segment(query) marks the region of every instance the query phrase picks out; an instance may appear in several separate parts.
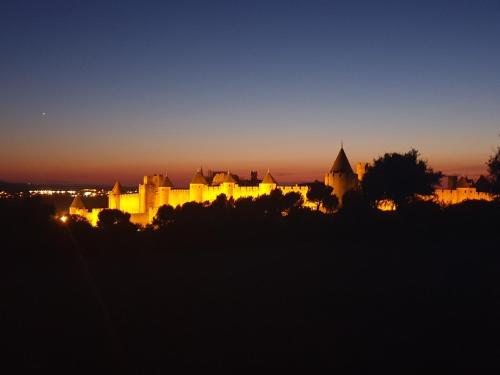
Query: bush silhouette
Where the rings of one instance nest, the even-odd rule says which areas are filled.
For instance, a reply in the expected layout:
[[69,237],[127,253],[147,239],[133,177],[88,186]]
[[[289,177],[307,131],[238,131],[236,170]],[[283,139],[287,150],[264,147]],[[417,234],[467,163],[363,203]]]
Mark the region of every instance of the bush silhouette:
[[342,205],[341,212],[345,213],[347,212],[351,213],[364,214],[371,210],[371,207],[369,203],[366,199],[362,191],[359,190],[352,189],[344,193],[342,200]]
[[336,195],[331,194],[329,194],[324,197],[322,201],[322,205],[327,212],[332,212],[338,209],[339,205],[339,200]]
[[90,223],[89,223],[87,219],[79,215],[69,215],[65,224],[73,233],[77,233],[81,235],[87,235],[92,232],[92,227]]
[[289,213],[290,211],[302,208],[304,201],[304,200],[301,194],[296,192],[289,192],[283,196],[283,207],[286,212]]
[[159,208],[157,212],[157,213],[153,219],[153,227],[160,229],[164,229],[175,221],[175,209],[170,205],[164,205],[160,207]]
[[500,194],[500,147],[498,147],[496,154],[492,155],[489,159],[487,163],[488,170],[489,174],[489,178],[491,182],[491,189],[494,194]]
[[435,185],[438,184],[442,176],[442,172],[434,172],[427,164],[427,162],[419,158],[418,150],[412,149],[405,154],[393,153],[387,153],[382,157],[375,159],[373,165],[369,167],[362,181],[362,188],[365,195],[369,201],[373,204],[380,200],[390,199],[395,202],[397,207],[403,205],[412,201],[417,194],[426,195],[433,193]]
[[130,214],[116,209],[106,209],[99,212],[98,218],[97,227],[101,229],[106,231],[117,230],[132,230],[137,227],[130,222]]
[[[329,206],[335,205],[335,203],[330,197],[333,192],[333,188],[322,183],[323,182],[315,181],[309,185],[309,190],[307,193],[307,199],[312,202],[316,203],[316,210],[319,210],[320,206],[325,204]],[[338,206],[338,200],[336,205]]]

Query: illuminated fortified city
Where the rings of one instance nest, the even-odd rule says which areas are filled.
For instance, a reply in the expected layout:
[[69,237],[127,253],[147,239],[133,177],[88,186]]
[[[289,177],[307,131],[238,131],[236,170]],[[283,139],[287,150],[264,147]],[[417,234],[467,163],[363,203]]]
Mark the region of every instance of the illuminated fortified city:
[[[306,199],[309,186],[289,185],[280,185],[268,170],[263,180],[259,182],[254,173],[249,185],[240,185],[238,177],[228,172],[221,172],[205,177],[201,168],[194,174],[187,189],[176,189],[167,175],[144,176],[143,181],[138,187],[138,193],[124,193],[119,182],[115,183],[108,195],[108,209],[117,209],[130,214],[131,222],[141,225],[151,223],[159,208],[164,205],[179,206],[189,202],[196,202],[201,203],[214,201],[219,195],[224,194],[228,199],[253,198],[268,194],[275,189],[281,190],[283,194],[294,192],[302,194],[306,208],[317,206]],[[341,204],[344,192],[358,188],[369,163],[357,163],[355,173],[342,146],[332,167],[325,175],[324,184],[333,187],[332,194],[336,195]],[[440,188],[435,190],[434,200],[443,205],[458,203],[470,199],[480,199],[488,200],[492,198],[486,193],[478,192],[469,179],[463,177],[459,179],[455,176],[449,176],[447,188]],[[87,209],[80,196],[76,196],[69,209],[70,214],[85,217],[93,226],[97,224],[99,214],[104,208]],[[389,202],[378,206],[382,209],[390,209],[393,205]]]

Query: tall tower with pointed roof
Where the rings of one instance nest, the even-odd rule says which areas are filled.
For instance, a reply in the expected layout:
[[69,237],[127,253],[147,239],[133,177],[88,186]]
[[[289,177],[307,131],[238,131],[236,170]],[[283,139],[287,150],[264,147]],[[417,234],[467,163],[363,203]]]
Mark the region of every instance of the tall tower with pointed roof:
[[340,203],[342,203],[342,198],[345,192],[355,188],[357,183],[357,179],[356,175],[353,171],[345,152],[342,146],[331,168],[325,175],[325,185],[333,187],[333,194],[336,195]]

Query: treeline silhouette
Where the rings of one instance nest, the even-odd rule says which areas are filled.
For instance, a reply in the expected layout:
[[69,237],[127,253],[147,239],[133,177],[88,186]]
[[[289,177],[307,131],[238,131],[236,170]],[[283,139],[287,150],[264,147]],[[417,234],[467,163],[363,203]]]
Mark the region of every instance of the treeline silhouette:
[[152,226],[139,231],[121,211],[104,211],[97,229],[74,216],[65,225],[53,216],[53,209],[38,199],[0,200],[0,226],[3,232],[3,262],[2,351],[8,358],[3,366],[14,364],[18,370],[41,369],[76,372],[103,370],[137,373],[222,369],[371,369],[376,368],[419,369],[440,367],[446,369],[498,369],[500,266],[498,219],[500,211],[499,202],[471,201],[443,208],[429,202],[414,201],[395,212],[376,211],[355,191],[345,197],[343,207],[333,215],[300,208],[300,198],[274,193],[264,199],[229,201],[221,196],[210,206],[192,203],[179,208],[163,207]]
[[[317,203],[313,209],[304,209],[300,195],[275,192],[257,199],[229,200],[222,195],[210,205],[189,203],[175,209],[168,206],[161,207],[153,223],[144,229],[130,223],[130,215],[116,210],[103,210],[97,228],[75,215],[64,224],[54,214],[54,208],[38,198],[0,200],[0,227],[2,231],[2,288],[1,318],[2,368],[11,372],[43,371],[71,373],[154,373],[226,370],[296,370],[327,369],[353,372],[377,369],[411,371],[437,368],[446,371],[498,370],[500,322],[498,318],[500,299],[500,202],[468,201],[445,208],[416,198],[441,176],[419,160],[417,151],[404,154],[386,154],[367,173],[362,189],[345,193],[341,207],[321,183],[312,184],[308,199]],[[384,213],[374,208],[378,199],[395,199],[398,210]],[[404,195],[392,185],[404,183]],[[492,175],[489,180],[494,187],[498,180]],[[383,179],[377,173],[389,173]]]

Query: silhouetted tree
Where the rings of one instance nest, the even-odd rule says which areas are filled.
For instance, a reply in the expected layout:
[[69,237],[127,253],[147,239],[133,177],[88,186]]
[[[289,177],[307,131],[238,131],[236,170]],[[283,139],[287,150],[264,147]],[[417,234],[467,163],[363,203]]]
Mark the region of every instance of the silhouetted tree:
[[247,218],[254,217],[258,211],[257,206],[253,198],[251,197],[243,197],[245,198],[240,198],[235,201],[234,206],[235,210],[234,211],[237,216],[243,218]]
[[193,202],[188,202],[180,206],[175,208],[177,219],[182,222],[201,221],[205,218],[205,207],[203,203]]
[[342,212],[354,212],[361,213],[361,212],[371,208],[364,195],[362,191],[355,189],[351,189],[344,193],[342,201],[342,209],[341,207]]
[[130,214],[116,209],[106,209],[99,212],[98,218],[97,227],[103,230],[109,231],[110,230],[128,230],[136,228],[130,221]]
[[283,196],[283,209],[287,212],[289,212],[294,209],[298,209],[301,208],[304,202],[303,198],[301,194],[296,192],[289,192]]
[[241,211],[244,209],[249,212],[258,213],[267,216],[281,216],[285,213],[288,213],[292,210],[300,208],[303,203],[303,199],[300,193],[290,192],[284,195],[280,189],[275,189],[268,195],[263,195],[253,200],[252,199],[246,200],[238,200],[236,203],[237,211]]
[[487,163],[489,177],[491,184],[491,188],[492,192],[496,194],[500,194],[500,147],[498,147],[496,153],[490,157]]
[[282,211],[284,210],[284,206],[283,195],[282,191],[278,189],[274,189],[268,195],[264,195],[260,196],[254,200],[255,209],[263,215],[268,216],[280,216]]
[[[309,185],[309,190],[307,193],[307,199],[312,202],[316,203],[316,209],[319,210],[320,206],[326,202],[327,206],[328,205],[334,204],[330,197],[332,195],[333,189],[332,187],[326,185],[319,181],[315,181]],[[338,206],[338,200],[337,203]]]
[[480,192],[491,192],[492,188],[492,184],[490,180],[484,176],[482,175],[480,175],[480,176],[476,182],[475,185],[477,191]]
[[162,205],[158,210],[156,215],[153,219],[153,225],[155,228],[162,229],[166,228],[169,225],[174,222],[175,218],[175,212],[174,208],[170,205]]
[[326,210],[328,212],[332,212],[338,209],[339,205],[339,202],[338,197],[332,194],[327,194],[322,201],[322,205]]
[[434,186],[438,184],[442,176],[442,172],[434,172],[427,164],[427,162],[419,158],[419,151],[412,149],[405,154],[393,153],[387,153],[382,157],[375,159],[373,165],[369,167],[363,179],[362,184],[363,191],[368,200],[373,204],[380,200],[389,199],[395,202],[397,207],[412,201],[417,194],[425,195],[432,194],[434,190]]
[[69,227],[72,232],[89,232],[93,229],[92,228],[91,224],[89,223],[87,219],[79,215],[68,215],[67,220],[65,224]]
[[228,200],[226,195],[223,193],[217,196],[215,200],[211,203],[210,207],[214,208],[212,209],[223,210],[228,209],[232,207],[233,206],[232,201],[233,200]]

